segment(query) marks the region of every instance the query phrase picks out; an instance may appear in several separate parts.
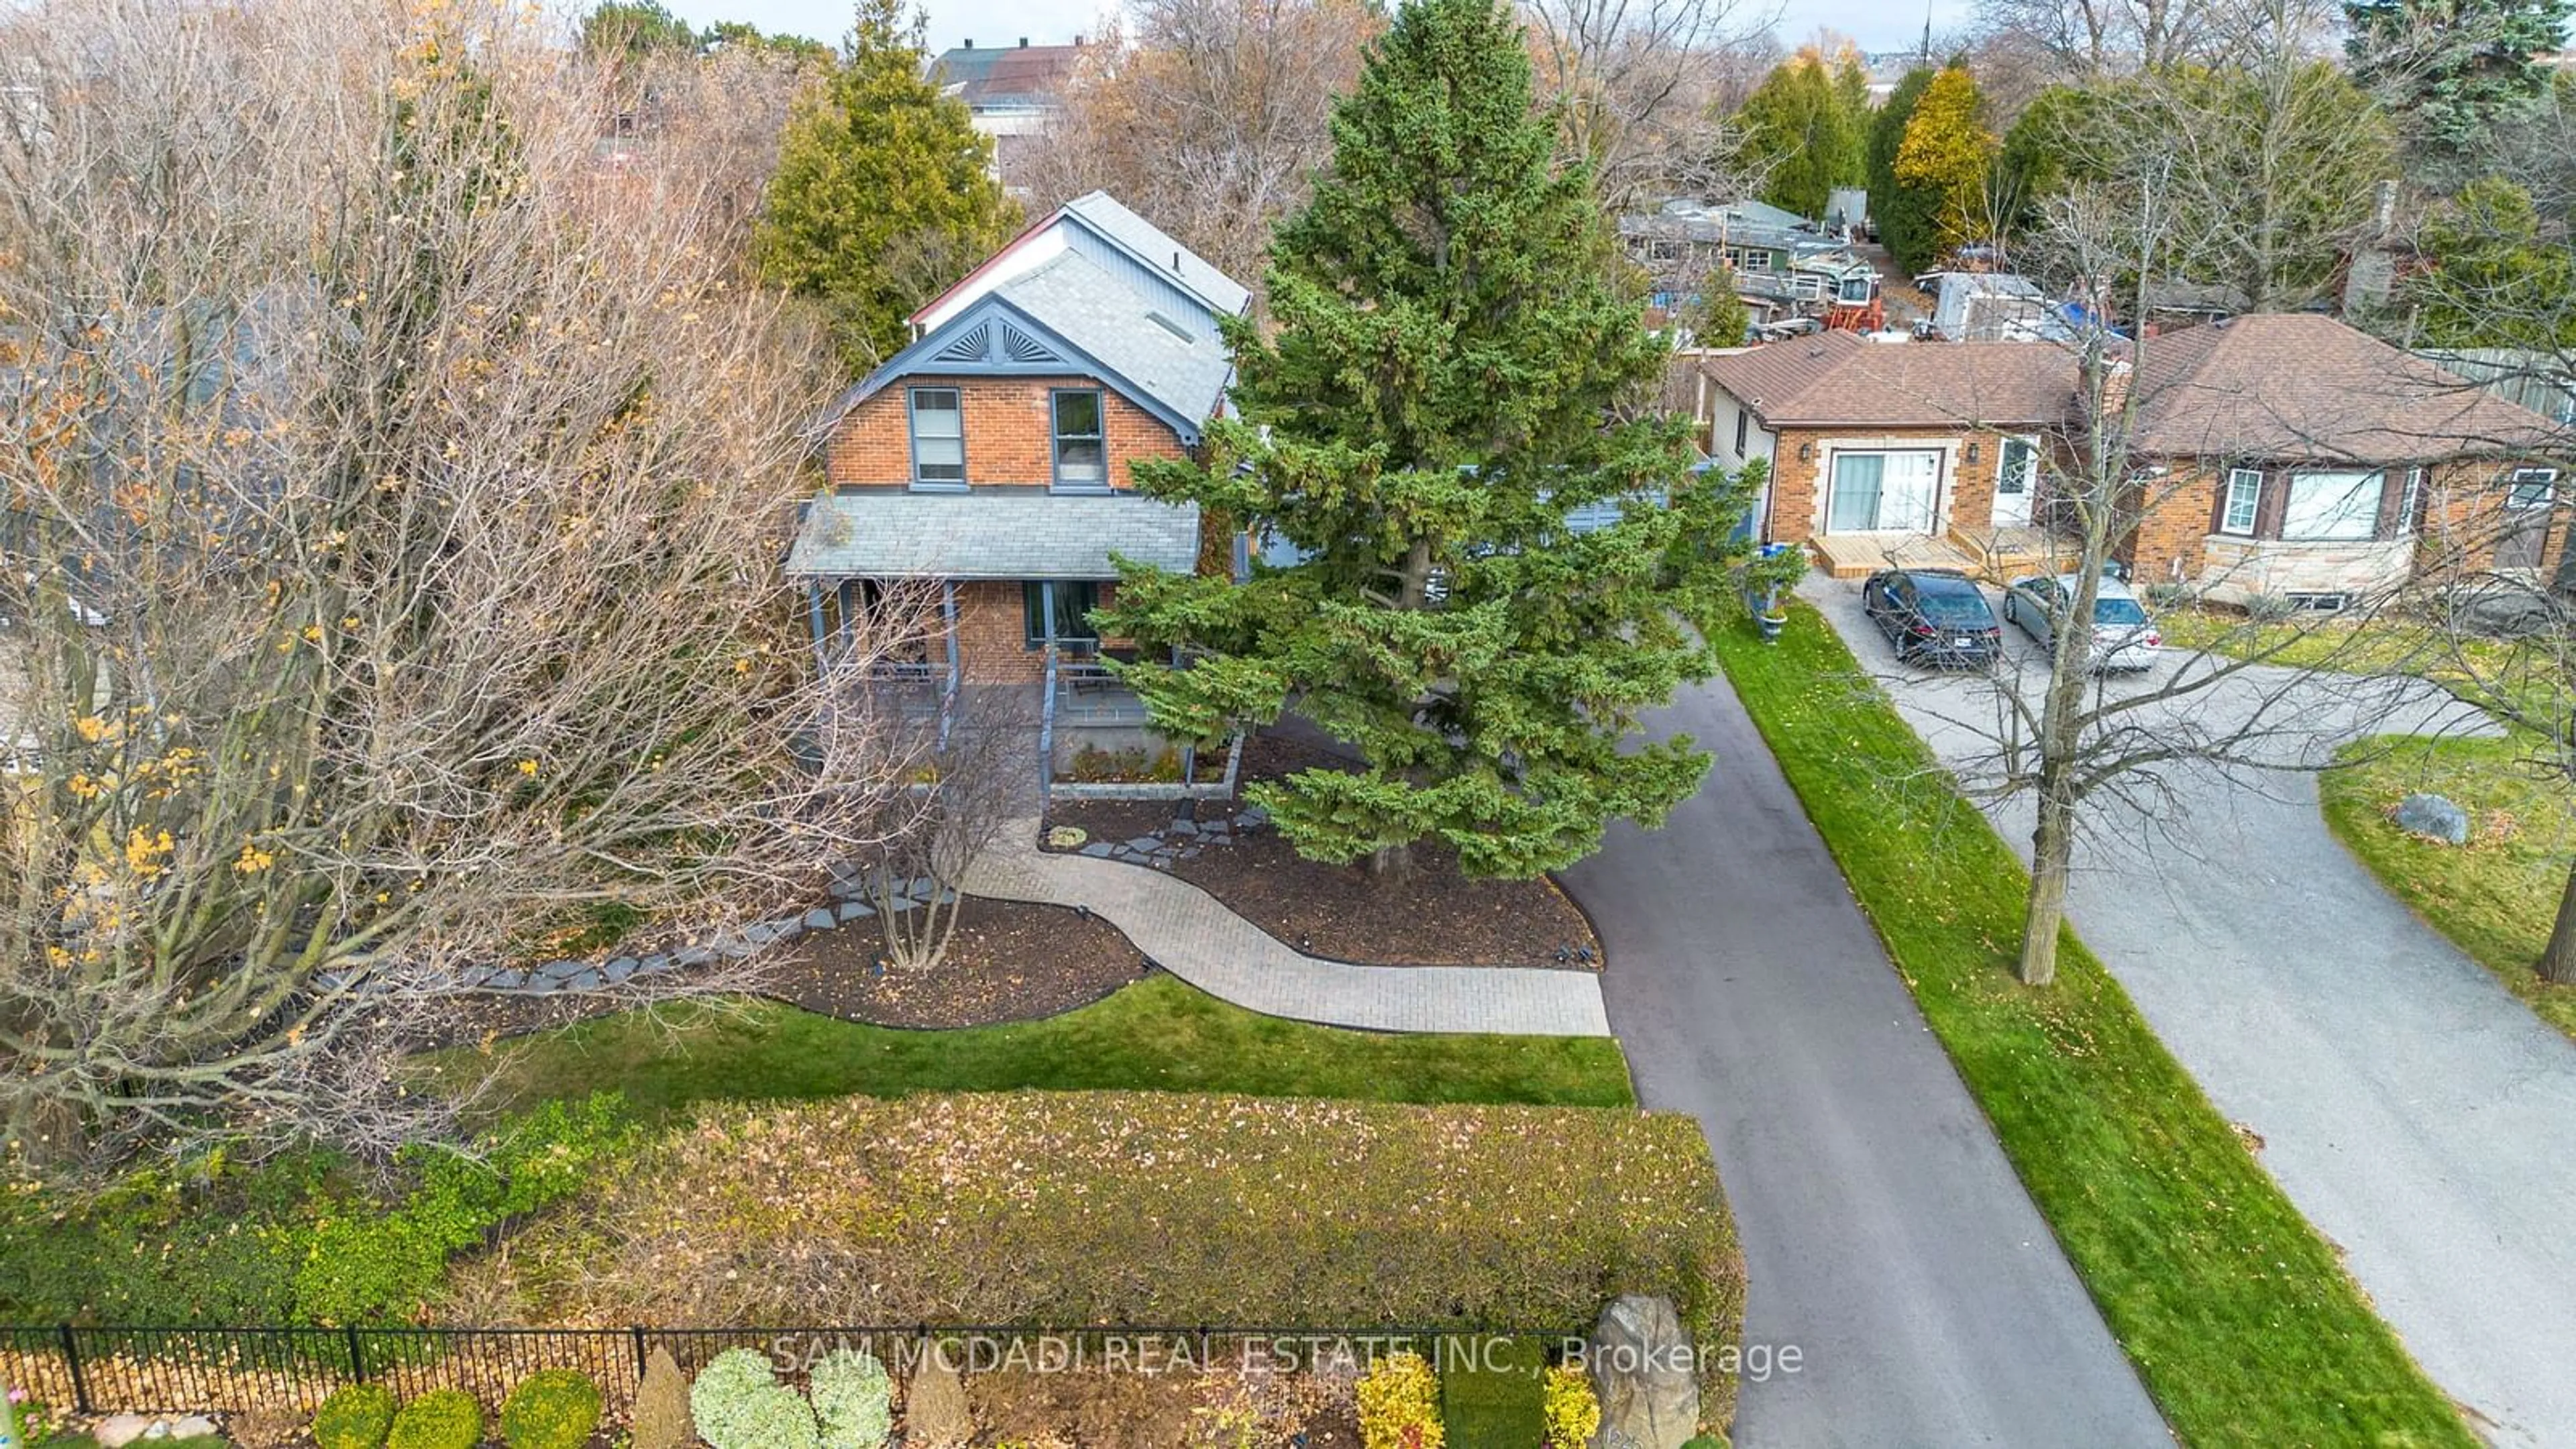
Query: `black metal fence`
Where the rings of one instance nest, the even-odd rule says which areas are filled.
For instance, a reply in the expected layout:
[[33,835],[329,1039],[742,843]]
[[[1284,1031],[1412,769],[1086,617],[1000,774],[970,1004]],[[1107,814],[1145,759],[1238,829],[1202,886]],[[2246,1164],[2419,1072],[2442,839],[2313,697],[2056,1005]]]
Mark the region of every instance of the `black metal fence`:
[[1515,1338],[1578,1340],[1582,1331],[1370,1328],[1346,1330],[1301,1328],[910,1325],[759,1328],[237,1327],[92,1327],[0,1325],[0,1380],[50,1404],[83,1413],[309,1411],[342,1383],[381,1383],[405,1399],[433,1387],[459,1387],[494,1405],[528,1374],[551,1368],[579,1370],[601,1386],[613,1412],[625,1410],[653,1352],[664,1349],[690,1375],[723,1350],[740,1347],[762,1351],[792,1377],[833,1348],[863,1348],[902,1373],[934,1342],[960,1367],[1090,1368],[1165,1373],[1253,1360],[1298,1368],[1343,1353],[1363,1360],[1401,1346],[1437,1356]]

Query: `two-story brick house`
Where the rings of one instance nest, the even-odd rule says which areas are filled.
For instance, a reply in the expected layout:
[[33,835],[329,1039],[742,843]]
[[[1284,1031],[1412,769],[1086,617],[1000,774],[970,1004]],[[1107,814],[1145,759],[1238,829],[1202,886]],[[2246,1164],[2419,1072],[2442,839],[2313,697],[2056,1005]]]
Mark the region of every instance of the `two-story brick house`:
[[835,399],[813,426],[830,489],[809,504],[785,567],[808,588],[818,647],[825,647],[890,580],[936,585],[944,626],[917,670],[952,696],[963,686],[1024,685],[1074,676],[1093,703],[1116,694],[1092,660],[1105,646],[1089,619],[1115,586],[1113,555],[1177,571],[1197,567],[1203,552],[1198,509],[1149,499],[1133,490],[1138,460],[1189,457],[1224,404],[1232,366],[1217,322],[1246,309],[1247,290],[1103,193],[1089,194],[1040,220],[911,318],[915,341]]

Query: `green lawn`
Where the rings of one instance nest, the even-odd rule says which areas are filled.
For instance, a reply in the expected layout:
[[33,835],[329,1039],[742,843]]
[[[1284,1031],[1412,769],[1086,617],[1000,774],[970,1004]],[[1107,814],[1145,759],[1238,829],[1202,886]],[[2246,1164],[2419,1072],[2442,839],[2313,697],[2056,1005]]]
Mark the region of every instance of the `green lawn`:
[[1442,1365],[1441,1402],[1446,1449],[1539,1449],[1545,1430],[1542,1375],[1546,1367],[1545,1347],[1535,1339],[1512,1339],[1501,1343],[1478,1344],[1471,1360]]
[[2189,1445],[2473,1445],[2475,1440],[2344,1273],[2331,1247],[2303,1220],[2092,955],[2068,933],[2055,988],[2024,989],[2011,977],[2027,875],[1981,815],[1927,768],[1928,753],[1813,610],[1798,607],[1781,644],[1765,647],[1738,625],[1712,631],[1725,668],[2026,1185],[2178,1436]]
[[[2570,788],[2525,765],[2534,748],[2516,739],[2383,737],[2349,746],[2341,755],[2347,766],[2320,777],[2324,814],[2333,831],[2394,895],[2496,976],[2545,1020],[2576,1038],[2576,987],[2544,983],[2533,970],[2554,921],[2576,840]],[[2416,790],[2443,794],[2470,812],[2474,830],[2468,846],[2452,847],[2419,839],[2391,824],[2387,814],[2403,796]]]
[[1629,1106],[1635,1102],[1624,1058],[1610,1039],[1368,1034],[1284,1021],[1233,1007],[1170,977],[1136,983],[1090,1006],[1044,1021],[952,1031],[909,1031],[859,1025],[766,1001],[684,1010],[669,1025],[637,1012],[602,1017],[497,1047],[493,1059],[462,1049],[429,1058],[427,1070],[455,1081],[493,1070],[502,1108],[614,1088],[645,1116],[659,1119],[700,1100],[897,1096],[920,1092],[1143,1089],[1394,1101]]
[[2454,636],[2395,612],[2349,622],[2332,616],[2257,624],[2240,614],[2204,609],[2159,610],[2156,621],[2169,649],[2200,651],[2233,658],[2263,657],[2264,662],[2285,667],[2345,673],[2418,676],[2449,689],[2486,709],[2497,698],[2513,698],[2545,716],[2563,702],[2552,660],[2503,640]]

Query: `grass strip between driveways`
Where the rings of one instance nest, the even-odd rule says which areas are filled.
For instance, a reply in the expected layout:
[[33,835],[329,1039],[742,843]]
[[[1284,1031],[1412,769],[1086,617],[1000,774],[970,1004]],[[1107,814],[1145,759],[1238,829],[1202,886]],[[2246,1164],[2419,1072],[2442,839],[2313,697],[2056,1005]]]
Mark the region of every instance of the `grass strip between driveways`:
[[1711,630],[1726,672],[2043,1214],[2179,1438],[2192,1445],[2473,1445],[2476,1441],[2315,1233],[2149,1028],[2125,993],[2070,930],[2061,946],[2058,985],[2034,991],[2012,978],[2028,874],[1985,819],[1935,768],[1929,752],[1815,611],[1798,605],[1781,642],[1766,647],[1738,623]]
[[857,1024],[769,1001],[742,1002],[729,1009],[683,1008],[614,1014],[497,1045],[491,1057],[463,1048],[427,1057],[423,1070],[459,1083],[494,1073],[499,1107],[522,1107],[614,1088],[646,1118],[661,1119],[701,1101],[809,1099],[855,1095],[898,1097],[921,1092],[1152,1090],[1406,1102],[1618,1107],[1635,1105],[1627,1065],[1615,1041],[1605,1038],[1382,1034],[1329,1028],[1267,1017],[1223,1002],[1171,977],[1155,976],[1072,1012],[1033,1022],[939,1031],[891,1029]]

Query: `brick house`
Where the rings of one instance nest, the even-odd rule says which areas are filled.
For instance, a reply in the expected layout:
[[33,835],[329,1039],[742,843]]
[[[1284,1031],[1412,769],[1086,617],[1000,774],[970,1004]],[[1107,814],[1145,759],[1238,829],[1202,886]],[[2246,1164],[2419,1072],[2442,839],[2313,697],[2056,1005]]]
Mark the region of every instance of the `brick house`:
[[2273,598],[2304,606],[2332,607],[2424,577],[2462,571],[2516,571],[2543,578],[2556,569],[2566,541],[2559,465],[2546,456],[2554,430],[2548,420],[2419,358],[2319,314],[2250,315],[2153,339],[2129,384],[2135,405],[2128,453],[2139,464],[2142,520],[2121,555],[2136,579],[2191,581],[2213,600],[2236,603]]
[[2052,440],[2065,435],[2077,406],[2074,354],[2053,344],[1989,342],[1946,344],[1878,343],[1838,330],[1703,358],[1696,408],[1710,456],[1729,469],[1763,459],[1771,475],[1756,516],[1763,541],[1805,543],[1837,577],[1869,572],[1890,560],[2004,568],[2028,561],[2046,542],[2032,511]]
[[[2557,569],[2565,543],[2558,465],[2542,455],[2554,431],[2545,418],[2326,316],[2263,313],[2152,338],[2120,382],[2134,408],[2127,448],[2138,478],[2138,525],[2118,552],[2136,580],[2188,582],[2219,603],[2272,599],[2327,608],[2442,572],[2500,569],[2546,575]],[[1995,576],[2038,570],[2059,555],[2044,528],[2050,480],[2085,430],[2077,356],[2053,343],[1883,344],[1830,333],[1701,359],[1694,412],[1713,457],[1730,468],[1761,457],[1773,472],[1759,522],[1765,540],[1804,543],[1835,576],[1854,576],[1891,564],[1961,567]]]
[[1114,588],[1113,555],[1182,572],[1198,566],[1203,547],[1197,508],[1152,500],[1134,492],[1132,466],[1139,459],[1189,457],[1224,404],[1232,366],[1217,321],[1246,309],[1248,291],[1105,194],[1090,193],[1040,220],[911,318],[914,341],[837,398],[812,426],[829,489],[806,506],[785,570],[806,586],[816,647],[828,651],[893,580],[936,589],[944,623],[926,656],[905,667],[951,702],[962,687],[1055,685],[1041,704],[1046,715],[1141,732],[1142,713],[1094,661],[1122,641],[1101,639],[1088,618]]

